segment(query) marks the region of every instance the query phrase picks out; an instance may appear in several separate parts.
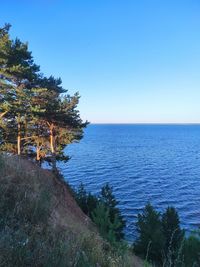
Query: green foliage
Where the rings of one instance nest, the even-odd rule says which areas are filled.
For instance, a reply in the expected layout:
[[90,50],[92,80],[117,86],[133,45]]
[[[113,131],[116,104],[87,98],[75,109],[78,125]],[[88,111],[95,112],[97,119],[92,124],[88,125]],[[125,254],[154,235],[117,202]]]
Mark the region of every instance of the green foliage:
[[185,239],[183,247],[182,256],[182,264],[179,263],[179,266],[177,262],[177,266],[191,267],[195,267],[200,266],[200,234],[192,234],[192,235]]
[[[119,203],[113,194],[113,188],[107,183],[106,185],[102,187],[100,197],[100,202],[104,203],[104,204],[109,210],[109,215],[111,223],[115,225],[115,229],[114,231],[116,240],[119,241],[123,239],[124,237],[124,233],[123,231],[126,224],[126,223],[118,207],[117,206]],[[116,221],[118,221],[117,225],[116,222]]]
[[85,189],[83,184],[81,183],[77,190],[74,194],[75,197],[78,204],[84,213],[90,217],[92,217],[92,213],[95,209],[97,206],[99,202],[98,197],[95,197],[97,196],[90,194],[92,193],[87,193]]
[[94,210],[92,213],[92,218],[94,222],[98,227],[100,233],[102,237],[106,238],[107,239],[110,241],[114,241],[114,235],[112,227],[112,224],[110,220],[109,213],[109,209],[102,203],[100,203]]
[[36,157],[36,160],[40,162],[44,159],[51,163],[55,170],[56,166],[56,160],[68,160],[68,157],[64,155],[64,148],[69,144],[82,138],[83,134],[83,129],[88,124],[82,121],[77,107],[80,97],[77,92],[72,96],[68,94],[66,90],[62,87],[62,82],[60,78],[57,79],[52,76],[47,78],[43,74],[39,73],[39,66],[35,64],[31,53],[28,49],[27,43],[23,43],[18,39],[12,40],[9,35],[10,25],[6,25],[0,29],[0,133],[1,139],[0,146],[0,150],[24,155],[31,157]]
[[167,260],[168,263],[173,265],[178,255],[178,252],[181,246],[181,244],[184,238],[184,232],[180,227],[180,222],[178,214],[174,207],[168,207],[164,213],[162,215],[162,225],[163,233],[165,237],[165,256]]
[[137,228],[138,233],[139,235],[137,239],[134,244],[134,250],[137,255],[139,255],[145,259],[160,264],[162,263],[162,257],[165,243],[165,239],[163,234],[161,221],[161,217],[160,213],[155,210],[154,209],[150,204],[147,204],[145,208],[144,209],[143,213],[138,215]]
[[115,245],[123,239],[124,235],[123,231],[125,226],[125,221],[119,210],[117,206],[119,202],[114,198],[112,187],[107,184],[101,188],[101,192],[99,196],[95,196],[90,193],[87,193],[82,183],[78,189],[75,193],[75,197],[77,202],[85,214],[87,214],[94,222],[98,227],[100,234],[111,243]]
[[147,204],[142,214],[139,214],[137,223],[138,239],[133,243],[134,252],[138,255],[145,259],[145,263],[148,267],[150,262],[154,266],[177,267],[194,267],[200,266],[200,236],[199,232],[188,237],[189,238],[185,237],[185,232],[180,227],[180,222],[178,214],[174,207],[168,207],[162,215],[155,210],[150,204]]
[[111,220],[110,211],[109,207],[108,207],[103,203],[99,203],[92,213],[92,219],[94,223],[98,226],[99,232],[102,237],[107,240],[113,245],[117,246],[118,245],[117,241],[117,235],[118,231],[121,226],[121,222],[118,216],[116,214],[113,220]]

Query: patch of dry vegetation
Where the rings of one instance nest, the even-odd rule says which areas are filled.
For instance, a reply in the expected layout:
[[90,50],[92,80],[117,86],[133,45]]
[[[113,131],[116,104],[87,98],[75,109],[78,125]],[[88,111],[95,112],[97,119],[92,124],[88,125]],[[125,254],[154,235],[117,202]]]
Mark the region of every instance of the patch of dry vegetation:
[[96,228],[85,214],[81,210],[71,195],[69,188],[66,183],[56,177],[49,171],[43,169],[29,161],[15,156],[8,156],[2,155],[0,158],[0,257],[0,266],[34,266],[61,267],[76,266],[91,267],[100,266],[115,267],[142,266],[141,262],[131,254],[128,249],[118,250],[114,249],[99,236]]

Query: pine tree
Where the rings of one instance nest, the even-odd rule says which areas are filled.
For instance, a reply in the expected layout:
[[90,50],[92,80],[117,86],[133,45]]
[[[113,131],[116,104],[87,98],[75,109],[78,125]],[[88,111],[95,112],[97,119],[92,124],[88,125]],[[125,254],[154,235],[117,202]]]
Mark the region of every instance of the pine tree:
[[71,96],[67,94],[67,90],[63,89],[61,79],[55,79],[52,75],[48,78],[39,73],[39,66],[35,64],[27,44],[22,42],[19,39],[11,40],[9,34],[10,25],[6,24],[0,31],[0,134],[1,140],[0,145],[0,149],[4,151],[36,157],[36,161],[47,160],[52,162],[53,169],[56,169],[56,160],[68,160],[69,158],[64,153],[64,148],[69,144],[82,138],[83,134],[83,128],[88,124],[82,121],[77,107],[79,100],[79,94]]
[[83,184],[81,183],[79,187],[78,186],[78,190],[75,193],[75,198],[79,206],[85,214],[88,214],[87,198],[87,193],[85,189]]
[[[79,101],[79,96],[77,93],[73,96],[68,95],[66,90],[62,88],[61,83],[61,79],[55,79],[52,75],[48,78],[41,78],[39,81],[39,91],[37,88],[38,94],[36,92],[32,102],[34,101],[34,115],[37,119],[43,126],[48,128],[49,140],[49,148],[51,155],[51,159],[53,170],[56,170],[56,160],[68,160],[68,157],[64,153],[64,148],[69,144],[73,142],[81,139],[83,135],[83,129],[88,124],[83,122],[80,117],[79,111],[77,109],[77,105]],[[43,94],[42,99],[42,104],[41,101],[41,89]]]
[[180,247],[184,237],[184,232],[180,227],[180,222],[178,214],[175,208],[173,207],[168,207],[165,212],[162,216],[162,225],[163,233],[165,237],[165,254],[168,262],[172,267],[173,265],[175,260],[177,256],[178,251]]
[[104,203],[100,202],[97,206],[92,213],[92,219],[96,225],[97,225],[101,236],[108,240],[112,245],[117,245],[117,243],[119,240],[117,238],[116,232],[117,232],[121,224],[121,223],[117,215],[115,215],[114,220],[111,220],[110,213],[110,209]]
[[160,213],[155,210],[154,209],[150,204],[147,204],[144,209],[142,213],[138,215],[138,219],[136,225],[137,227],[138,237],[134,244],[134,252],[145,259],[152,261],[153,263],[162,264],[165,241],[165,239],[162,230],[162,226],[160,217]]
[[[26,122],[25,121],[26,115],[30,108],[29,104],[31,83],[36,79],[39,68],[34,62],[31,53],[28,49],[27,43],[22,43],[19,39],[11,40],[9,34],[10,25],[5,25],[5,27],[0,30],[0,79],[0,90],[1,88],[0,96],[1,102],[0,100],[1,123],[5,127],[6,123],[12,121],[12,128],[9,127],[5,130],[9,132],[9,128],[13,133],[15,128],[16,128],[15,132],[17,132],[16,142],[17,146],[16,145],[17,154],[20,155],[22,151],[22,139],[24,135]],[[8,148],[10,144],[9,142],[3,144]]]
[[97,196],[90,194],[92,193],[87,193],[85,189],[83,184],[81,183],[78,189],[75,193],[75,198],[79,206],[85,214],[92,218],[92,214],[95,209],[99,203],[98,197],[95,197]]
[[183,248],[182,254],[182,258],[179,263],[178,261],[175,266],[182,267],[182,266],[189,267],[196,267],[200,266],[200,232],[197,232],[192,234],[187,238],[185,238]]
[[115,234],[116,238],[118,241],[123,239],[124,237],[124,233],[123,231],[126,224],[126,223],[118,207],[117,206],[119,203],[116,199],[113,193],[113,188],[107,183],[106,185],[102,187],[100,197],[100,201],[104,203],[106,207],[110,208],[109,209],[109,213],[110,219],[113,224],[117,217],[117,219],[120,223],[119,222],[118,227],[115,228]]

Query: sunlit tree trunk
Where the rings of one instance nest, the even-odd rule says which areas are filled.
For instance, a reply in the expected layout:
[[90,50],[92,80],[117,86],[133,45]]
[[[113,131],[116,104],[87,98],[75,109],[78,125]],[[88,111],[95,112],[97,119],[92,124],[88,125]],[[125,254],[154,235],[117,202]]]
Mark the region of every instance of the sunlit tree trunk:
[[18,118],[18,129],[17,144],[17,154],[20,155],[21,155],[21,124],[19,116]]
[[54,136],[53,129],[54,131],[54,126],[52,123],[50,126],[50,143],[51,153],[54,154],[55,152],[55,145]]
[[0,114],[0,119],[1,119],[5,116],[8,111],[6,111]]
[[57,172],[56,160],[55,145],[55,137],[54,130],[54,126],[52,123],[50,126],[50,146],[52,157],[51,156],[52,160],[52,170],[55,172]]
[[36,159],[39,163],[40,159],[40,148],[41,147],[37,146],[36,151]]

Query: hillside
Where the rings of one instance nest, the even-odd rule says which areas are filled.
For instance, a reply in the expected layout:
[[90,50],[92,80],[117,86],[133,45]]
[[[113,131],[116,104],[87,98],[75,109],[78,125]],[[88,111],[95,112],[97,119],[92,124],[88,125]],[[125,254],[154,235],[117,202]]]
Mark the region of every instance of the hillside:
[[50,171],[41,169],[40,167],[30,161],[14,156],[0,156],[0,213],[1,217],[0,226],[0,266],[58,266],[81,266],[85,267],[94,266],[111,266],[138,267],[142,266],[141,261],[126,250],[122,251],[117,251],[113,248],[99,236],[98,231],[95,226],[85,214],[81,210],[70,193],[70,189],[65,182],[53,175]]

